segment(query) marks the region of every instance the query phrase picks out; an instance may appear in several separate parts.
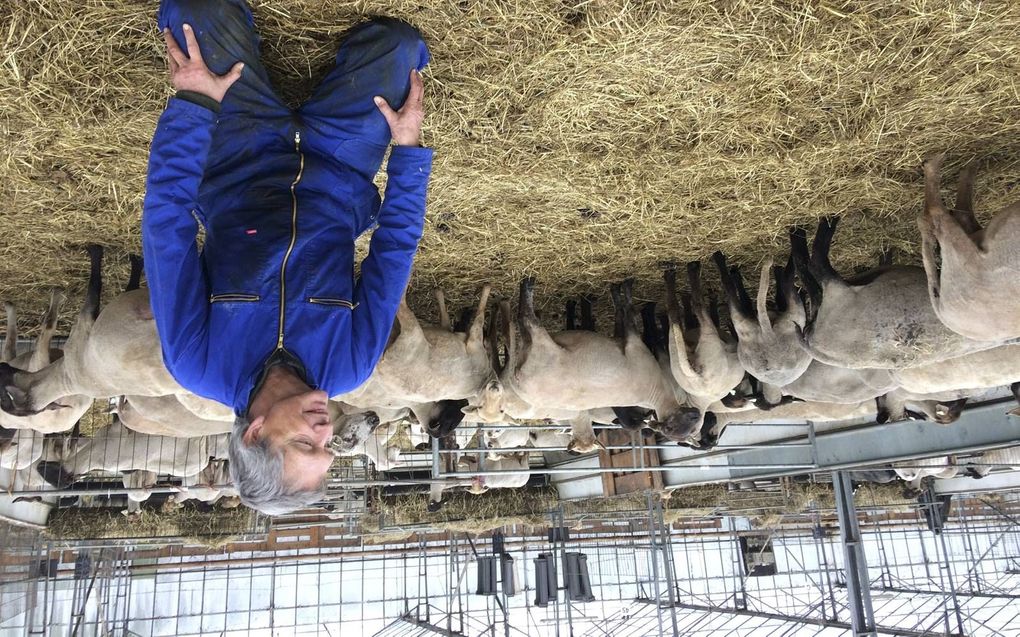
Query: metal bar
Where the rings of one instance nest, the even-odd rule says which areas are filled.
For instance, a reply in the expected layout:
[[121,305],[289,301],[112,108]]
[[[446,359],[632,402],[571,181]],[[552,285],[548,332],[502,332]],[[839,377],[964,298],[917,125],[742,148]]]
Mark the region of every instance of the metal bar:
[[408,615],[401,615],[400,620],[432,633],[443,635],[448,637],[453,636],[461,636],[463,633],[436,626],[426,621],[420,620]]
[[[940,530],[937,535],[941,549],[940,559],[945,561],[939,566],[945,573],[948,583],[955,617],[960,634],[965,634],[964,624],[957,594],[956,585],[952,565],[951,555],[949,554],[944,532]],[[944,522],[934,491],[929,484],[927,490],[927,504],[921,506],[926,506],[937,528],[943,529]]]
[[815,448],[774,445],[767,448],[740,450],[726,454],[727,466],[713,465],[682,466],[689,458],[669,459],[662,464],[669,470],[668,479],[670,486],[688,486],[730,481],[750,480],[795,475],[815,466],[822,471],[885,464],[951,454],[972,453],[1016,444],[1017,434],[1015,422],[1006,413],[1004,401],[993,401],[965,411],[957,422],[949,427],[927,422],[907,421],[882,424],[873,424],[814,434]]
[[[567,452],[566,447],[477,447],[454,449],[439,449],[438,454],[453,454],[491,452],[505,453],[536,452]],[[752,449],[782,447],[793,448],[811,448],[811,443],[795,443],[766,443],[739,445],[718,445],[713,449]],[[673,450],[677,449],[677,444],[642,444],[640,449],[651,450]],[[606,445],[604,451],[624,451],[637,450],[639,446],[631,445]],[[412,455],[426,452],[408,452],[401,455]],[[688,459],[682,458],[675,461],[682,461]]]
[[[547,430],[568,430],[570,425],[562,423],[536,424],[515,424],[505,423],[471,424],[467,429],[484,431],[495,430],[499,431],[510,429],[523,430],[521,429],[542,431]],[[728,427],[753,427],[757,428],[768,427],[809,427],[810,423],[743,423],[733,422],[726,425]],[[592,428],[596,430],[621,429],[619,424],[592,423]]]
[[[654,525],[654,496],[650,490],[646,494],[646,498],[648,513],[649,537],[651,548],[649,555],[652,563],[652,575],[656,601],[661,603],[661,591],[658,565],[659,553]],[[661,604],[656,614],[658,633],[659,637],[663,637],[663,625],[661,608]]]
[[[890,592],[910,594],[929,595],[945,597],[947,593],[941,590],[932,590],[887,586],[870,586],[871,590],[882,592]],[[962,591],[957,594],[964,598],[980,598],[995,599],[1020,600],[1020,595],[989,593]]]
[[[670,466],[644,467],[611,467],[607,468],[599,467],[578,468],[572,467],[559,467],[532,469],[527,471],[517,470],[447,472],[438,473],[440,477],[474,476],[493,476],[507,474],[519,475],[524,474],[530,475],[563,474],[588,474],[617,473],[629,471],[654,471],[659,472],[674,471],[678,468],[674,465]],[[805,465],[774,465],[750,466],[756,469],[813,469],[811,464]],[[723,468],[725,465],[699,465],[696,469],[709,468]]]
[[[673,637],[679,637],[679,629],[676,614],[677,593],[673,576],[672,534],[666,527],[661,498],[655,498],[655,523],[660,535],[660,545],[663,556],[663,567],[665,572],[671,618],[672,632]],[[652,536],[656,529],[652,529]]]
[[870,595],[868,570],[854,503],[853,488],[849,476],[844,472],[837,472],[832,474],[840,532],[840,537],[844,550],[844,566],[853,634],[857,637],[876,634],[873,609]]
[[[676,607],[682,609],[738,616],[778,620],[822,627],[837,628],[845,630],[853,630],[850,623],[792,615],[786,615],[756,610],[744,610],[727,607],[717,607],[677,602]],[[930,631],[923,631],[894,628],[878,628],[882,633],[905,637],[934,637]],[[656,601],[645,598],[637,598],[635,602],[644,604],[657,605]]]

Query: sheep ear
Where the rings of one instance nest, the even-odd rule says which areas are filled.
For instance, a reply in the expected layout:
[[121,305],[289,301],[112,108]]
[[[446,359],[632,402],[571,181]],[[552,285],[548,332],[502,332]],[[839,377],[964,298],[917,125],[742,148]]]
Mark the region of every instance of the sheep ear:
[[461,411],[465,416],[465,418],[470,417],[476,417],[478,413],[478,406],[468,406],[462,407]]

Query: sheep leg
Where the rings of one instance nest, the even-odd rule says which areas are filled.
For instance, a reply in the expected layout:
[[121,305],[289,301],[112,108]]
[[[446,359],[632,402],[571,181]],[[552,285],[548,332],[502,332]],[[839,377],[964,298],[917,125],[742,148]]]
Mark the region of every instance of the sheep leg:
[[[696,375],[689,362],[684,334],[684,327],[681,321],[682,313],[676,290],[676,273],[674,269],[670,268],[663,273],[666,286],[667,309],[669,318],[668,343],[669,354],[672,368],[686,376],[691,377]],[[686,305],[690,307],[690,302]]]
[[926,214],[918,218],[918,225],[921,241],[922,264],[927,277],[929,294],[936,312],[938,312],[940,307],[939,299],[941,295],[941,275],[938,264],[937,250],[938,240],[932,218]]
[[[534,310],[534,285],[535,281],[533,277],[527,277],[522,280],[520,284],[518,314],[517,312],[518,327],[521,333],[522,349],[526,352],[529,350],[532,342],[531,330],[538,328],[539,323]],[[512,372],[516,370],[511,368]]]
[[806,289],[815,313],[822,302],[822,285],[814,276],[809,265],[810,258],[805,229],[795,227],[790,229],[789,236],[791,247],[791,255],[795,269]]
[[614,331],[613,335],[615,339],[620,339],[624,338],[626,330],[625,323],[625,310],[623,306],[622,293],[620,284],[615,283],[611,285],[611,295],[615,311],[614,324]]
[[[754,308],[748,293],[743,279],[741,270],[736,266],[732,266],[730,269],[730,277],[733,279],[740,302],[743,307]],[[748,314],[753,316],[753,310]]]
[[[1020,381],[1011,384],[1010,388],[1012,395],[1019,405],[1020,403]],[[1015,409],[1010,411],[1009,414],[1011,415],[1020,417],[1020,405]]]
[[[937,287],[933,282],[939,279],[931,279],[933,271],[937,274],[934,249],[936,245],[944,253],[953,252],[965,263],[980,264],[983,255],[957,218],[946,209],[940,193],[940,178],[941,158],[931,158],[924,163],[925,187],[925,197],[924,214],[919,224],[922,236],[922,254],[930,284],[933,288],[933,295],[938,298]],[[963,207],[972,205],[966,199],[971,196],[965,193]],[[965,175],[963,188],[965,192],[973,187],[966,185]]]
[[681,320],[681,307],[677,296],[676,275],[675,269],[671,267],[665,270],[663,274],[665,285],[668,318],[671,324],[679,323]]
[[819,223],[812,246],[811,260],[809,262],[809,266],[817,280],[823,283],[830,282],[844,283],[843,279],[831,264],[830,255],[832,243],[838,224],[838,217],[828,217],[822,219]]
[[567,452],[589,453],[598,449],[604,449],[604,445],[598,441],[593,430],[591,418],[585,412],[570,420],[571,433],[572,438],[567,447]]
[[770,284],[770,276],[772,273],[773,260],[769,257],[762,266],[759,279],[759,283],[756,300],[756,308],[759,325],[763,332],[767,333],[771,333],[772,327],[767,308],[767,302]]
[[710,297],[706,300],[703,289],[700,262],[695,261],[688,263],[687,268],[688,283],[691,291],[692,305],[700,326],[700,339],[711,338],[722,341],[722,335],[719,329],[720,320],[717,311],[714,300]]
[[743,318],[752,319],[753,308],[744,305],[738,292],[736,282],[728,265],[725,256],[721,251],[717,251],[712,256],[714,262],[719,272],[724,292],[732,314],[739,315]]
[[670,332],[670,324],[669,317],[665,311],[658,312],[656,317],[658,321],[658,331],[660,342],[664,344]]
[[957,188],[957,197],[955,206],[951,213],[964,231],[970,236],[982,230],[974,214],[974,186],[978,165],[976,161],[972,161],[964,168],[959,177]]
[[628,338],[639,337],[639,334],[633,311],[634,306],[633,299],[633,292],[634,278],[628,278],[622,282],[621,287],[623,307],[624,336]]
[[128,292],[136,290],[140,288],[143,269],[143,261],[141,256],[133,254],[129,254],[130,270],[129,279],[124,291]]
[[102,273],[101,268],[104,249],[100,246],[91,245],[86,247],[90,260],[90,271],[85,299],[74,325],[73,325],[64,347],[65,355],[58,363],[78,353],[83,346],[99,314],[102,288]]
[[641,310],[642,326],[642,340],[648,348],[653,354],[658,353],[661,340],[656,319],[656,302],[649,302],[644,304]]
[[50,349],[52,340],[56,332],[59,312],[64,300],[63,292],[55,289],[51,294],[50,304],[43,318],[41,331],[36,340],[35,348],[29,364],[29,371],[37,371],[50,364]]
[[445,300],[445,295],[442,289],[436,288],[434,291],[434,296],[438,306],[439,320],[440,327],[446,331],[452,331],[452,325]]
[[[509,333],[509,323],[504,317],[504,312],[500,303],[496,308],[489,316],[486,331],[486,341],[491,367],[494,372],[499,375],[503,369],[501,363],[499,345],[500,328],[503,323],[507,323],[505,331]],[[507,358],[510,356],[507,351]]]
[[773,281],[776,287],[776,293],[774,299],[777,310],[780,314],[785,313],[791,305],[789,297],[784,286],[786,273],[785,268],[778,266],[773,266],[772,271]]
[[469,331],[475,313],[473,307],[463,307],[458,315],[457,320],[453,323],[452,330],[457,333],[465,333]]
[[693,303],[690,291],[682,290],[679,295],[683,319],[682,324],[685,330],[693,330],[699,327],[699,322],[693,310]]
[[522,347],[520,352],[514,353],[511,347],[511,357],[520,356],[520,360],[514,364],[518,367],[524,364],[527,357],[527,352],[539,342],[553,351],[559,347],[552,339],[541,325],[534,308],[534,290],[535,278],[527,277],[520,283],[520,297],[517,317],[522,339]]
[[90,261],[90,271],[85,302],[82,312],[90,315],[93,321],[98,317],[100,309],[100,304],[102,289],[102,262],[104,249],[100,246],[92,244],[86,247]]
[[18,337],[17,320],[17,314],[15,306],[8,301],[5,305],[7,323],[5,341],[3,351],[3,361],[11,361],[17,356],[17,341]]
[[567,300],[565,308],[565,331],[572,331],[577,329],[576,310],[577,303],[573,300]]
[[468,345],[475,347],[484,347],[484,331],[486,310],[491,291],[491,286],[485,284],[481,291],[479,302],[474,312],[474,315],[468,331]]
[[596,331],[596,326],[593,311],[593,301],[592,297],[588,295],[584,295],[581,299],[580,305],[581,309],[581,318],[580,329],[588,331]]
[[692,308],[698,319],[701,327],[703,330],[708,328],[711,321],[707,314],[704,299],[701,278],[701,266],[700,262],[694,261],[687,264],[687,276],[689,289],[691,294]]

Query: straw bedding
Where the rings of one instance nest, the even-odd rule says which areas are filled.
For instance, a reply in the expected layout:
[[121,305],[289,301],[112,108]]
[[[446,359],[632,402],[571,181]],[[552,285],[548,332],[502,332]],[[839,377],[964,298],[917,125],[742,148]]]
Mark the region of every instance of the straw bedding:
[[[292,104],[300,101],[328,68],[341,32],[365,16],[384,13],[408,19],[422,30],[434,54],[427,81],[426,143],[437,150],[425,235],[414,276],[412,305],[425,310],[423,295],[440,284],[454,305],[472,302],[481,283],[490,281],[507,294],[521,275],[536,274],[549,318],[565,295],[602,290],[607,281],[636,275],[639,298],[658,298],[660,261],[700,259],[719,248],[747,267],[785,251],[784,228],[835,212],[846,218],[833,254],[843,268],[871,264],[883,247],[896,247],[902,261],[917,258],[915,220],[921,201],[920,159],[928,153],[949,151],[948,182],[971,157],[986,162],[977,189],[983,215],[1013,201],[1020,172],[1019,5],[1008,0],[979,2],[953,0],[788,2],[694,0],[678,1],[401,0],[350,2],[323,0],[252,0],[266,61],[280,91]],[[156,2],[134,0],[20,0],[0,5],[0,298],[19,303],[26,331],[44,309],[46,287],[65,286],[80,296],[88,265],[80,246],[96,241],[111,248],[110,290],[126,281],[126,252],[139,250],[139,220],[149,139],[169,91],[162,46],[155,27]]]
[[[426,512],[427,496],[423,494],[407,494],[381,499],[377,512],[365,516],[362,523],[367,531],[396,530],[420,526],[427,528],[479,533],[514,524],[541,526],[549,521],[548,512],[562,505],[567,519],[578,520],[609,518],[615,514],[640,518],[648,506],[647,495],[643,493],[560,502],[553,488],[497,489],[478,496],[461,491],[451,491],[444,494],[442,511],[435,513]],[[749,516],[759,521],[761,528],[778,524],[785,517],[817,510],[834,511],[835,499],[832,484],[788,482],[781,493],[759,492],[751,506],[746,493],[732,491],[722,484],[688,487],[652,495],[660,500],[667,520],[670,524],[682,518],[697,518],[729,513]],[[911,503],[903,498],[903,483],[862,484],[857,487],[857,500],[859,508],[870,507],[899,511],[909,510]]]

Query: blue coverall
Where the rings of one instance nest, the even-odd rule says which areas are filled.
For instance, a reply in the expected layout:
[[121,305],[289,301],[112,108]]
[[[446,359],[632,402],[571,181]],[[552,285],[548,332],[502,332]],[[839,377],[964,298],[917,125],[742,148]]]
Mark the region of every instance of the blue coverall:
[[[422,231],[432,150],[415,147],[393,147],[384,201],[372,183],[390,139],[389,127],[372,100],[378,94],[398,109],[408,96],[410,70],[423,68],[430,56],[418,32],[404,22],[378,18],[356,28],[342,41],[334,67],[308,101],[296,110],[288,109],[275,94],[258,54],[259,43],[250,9],[243,0],[163,0],[159,12],[159,28],[169,27],[184,50],[183,23],[192,26],[209,70],[222,76],[238,61],[245,63],[241,78],[229,89],[219,109],[185,94],[171,98],[158,123],[151,147],[142,224],[143,246],[151,303],[167,368],[184,388],[243,412],[271,354],[285,352],[303,363],[307,383],[335,395],[357,388],[370,376],[386,345]],[[377,226],[357,282],[354,275],[354,240],[373,224]],[[206,232],[203,250],[195,243],[200,221]]]

